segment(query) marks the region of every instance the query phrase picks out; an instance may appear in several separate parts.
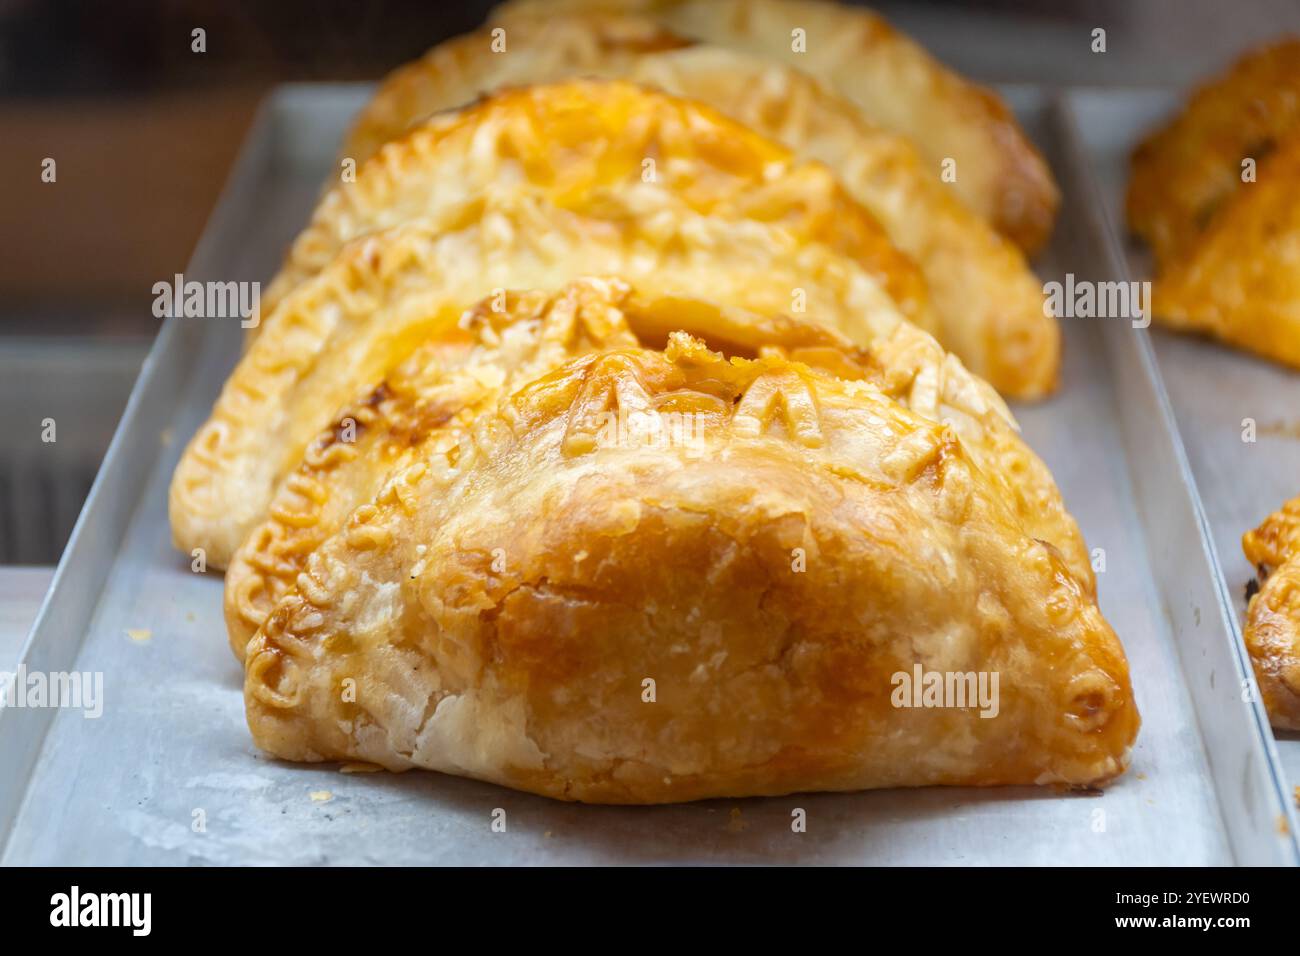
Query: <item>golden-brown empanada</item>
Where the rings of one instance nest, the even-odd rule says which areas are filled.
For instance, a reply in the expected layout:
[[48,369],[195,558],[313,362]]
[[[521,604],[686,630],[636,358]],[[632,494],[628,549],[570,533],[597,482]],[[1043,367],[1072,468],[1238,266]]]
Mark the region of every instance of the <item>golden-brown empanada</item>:
[[349,239],[419,218],[451,229],[476,215],[483,201],[521,194],[538,196],[559,208],[604,217],[608,208],[644,220],[640,228],[651,230],[655,213],[669,217],[670,201],[686,211],[730,219],[748,219],[783,226],[798,240],[816,241],[855,259],[881,285],[880,309],[895,310],[926,329],[933,329],[923,278],[910,260],[895,248],[879,225],[819,164],[798,162],[788,150],[703,105],[619,81],[580,79],[494,93],[461,111],[437,117],[387,145],[356,169],[355,181],[339,184],[326,195],[293,245],[285,265],[266,293],[268,315],[286,292],[323,268]]
[[[327,268],[289,293],[229,378],[208,421],[192,439],[172,478],[170,514],[174,542],[180,550],[205,549],[208,566],[222,569],[253,526],[264,517],[274,489],[335,412],[378,381],[418,345],[452,325],[477,301],[507,287],[554,289],[582,273],[626,276],[651,300],[686,295],[759,315],[777,315],[799,306],[862,346],[892,331],[903,319],[883,299],[878,283],[852,259],[796,237],[809,232],[752,220],[726,220],[680,210],[672,200],[655,207],[662,190],[611,197],[588,217],[558,209],[530,196],[486,202],[470,222],[450,231],[421,220],[353,241]],[[771,207],[782,221],[797,222],[801,210],[795,199],[788,214]]]
[[946,160],[955,160],[958,175],[951,188],[972,209],[1027,252],[1039,250],[1049,236],[1060,197],[1046,163],[1018,125],[1003,101],[993,92],[973,84],[937,62],[927,51],[873,12],[856,6],[801,0],[514,0],[493,11],[494,22],[503,26],[508,37],[534,19],[550,19],[563,12],[649,15],[677,34],[781,62],[808,73],[855,104],[869,121],[914,141],[937,179]]
[[703,103],[792,149],[800,157],[824,162],[885,229],[890,241],[917,264],[928,286],[938,339],[974,371],[1011,398],[1038,398],[1054,389],[1059,364],[1060,338],[1056,321],[1044,311],[1042,287],[1016,247],[968,209],[922,162],[908,140],[870,124],[860,111],[805,74],[782,64],[707,45],[636,55],[637,42],[655,48],[656,25],[639,17],[557,16],[511,29],[505,54],[490,53],[490,38],[476,35],[448,40],[421,59],[392,73],[359,116],[341,154],[360,161],[428,116],[458,105],[501,82],[548,82],[574,75],[619,76]]
[[1243,160],[1252,159],[1260,165],[1285,137],[1300,128],[1300,38],[1287,38],[1247,54],[1226,73],[1199,88],[1179,114],[1135,149],[1126,204],[1129,227],[1152,247],[1160,273],[1174,266],[1185,257],[1194,256],[1201,236],[1233,197],[1250,189],[1243,181]]
[[1152,304],[1154,319],[1172,328],[1209,334],[1225,342],[1300,369],[1300,129],[1283,140],[1258,168],[1256,182],[1243,185],[1213,218],[1192,249],[1166,269],[1153,285]]
[[[864,351],[825,326],[798,317],[745,315],[681,297],[659,302],[642,301],[620,280],[582,279],[555,296],[539,292],[511,293],[501,302],[482,302],[461,326],[426,343],[383,382],[367,389],[314,440],[299,466],[280,484],[264,521],[255,527],[233,558],[226,575],[225,606],[230,640],[237,657],[275,604],[294,584],[312,550],[337,530],[354,508],[370,500],[390,471],[423,455],[425,442],[440,448],[458,445],[469,422],[489,401],[573,357],[599,349],[665,341],[671,332],[684,329],[732,356],[781,355],[846,378],[868,380],[886,395],[928,419],[952,425],[977,464],[999,488],[1029,532],[1059,549],[1065,562],[1087,593],[1093,594],[1094,581],[1085,544],[1046,467],[1020,439],[1012,415],[991,387],[971,374],[928,335],[905,323]],[[342,441],[350,422],[352,442]]]
[[1263,701],[1273,726],[1281,729],[1300,730],[1300,497],[1289,501],[1257,528],[1243,535],[1242,545],[1246,556],[1257,568],[1261,582],[1258,592],[1251,597],[1248,605],[1244,636]]
[[[502,400],[452,455],[437,451],[401,469],[308,559],[307,569],[248,646],[245,695],[249,726],[259,747],[292,761],[365,760],[396,770],[423,766],[564,799],[616,803],[656,803],[712,797],[918,785],[1101,784],[1123,771],[1139,725],[1122,646],[1054,548],[1034,538],[952,429],[909,411],[870,384],[835,378],[783,358],[726,359],[677,332],[665,351],[607,350],[575,360]],[[933,674],[949,694],[920,694]]]

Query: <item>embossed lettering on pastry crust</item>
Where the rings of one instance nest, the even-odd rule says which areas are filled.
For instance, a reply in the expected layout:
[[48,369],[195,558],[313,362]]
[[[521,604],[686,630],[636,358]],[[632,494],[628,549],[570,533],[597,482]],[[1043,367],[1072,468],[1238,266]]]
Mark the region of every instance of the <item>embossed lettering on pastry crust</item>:
[[[245,697],[255,743],[274,755],[293,760],[366,760],[394,769],[422,767],[484,779],[563,799],[618,803],[656,803],[709,797],[918,785],[1101,784],[1123,771],[1139,724],[1122,647],[1056,549],[1034,538],[953,428],[909,411],[869,382],[832,377],[785,358],[727,359],[679,332],[664,351],[610,349],[574,360],[502,399],[452,461],[439,454],[401,468],[321,546],[248,646]],[[998,674],[996,716],[972,706],[898,707],[896,674]],[[620,425],[657,420],[678,422],[679,431]]]
[[1248,605],[1244,635],[1261,696],[1273,726],[1281,729],[1300,730],[1300,497],[1287,502],[1257,528],[1245,534],[1242,542],[1245,555],[1258,570],[1261,582],[1258,592],[1251,597]]

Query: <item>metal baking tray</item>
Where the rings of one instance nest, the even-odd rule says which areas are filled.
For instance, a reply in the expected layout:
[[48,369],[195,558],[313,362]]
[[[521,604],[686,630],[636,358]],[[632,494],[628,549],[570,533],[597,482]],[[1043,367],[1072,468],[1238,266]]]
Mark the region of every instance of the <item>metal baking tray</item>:
[[[1299,373],[1201,338],[1152,329],[1158,370],[1170,397],[1195,481],[1202,495],[1211,538],[1232,613],[1231,624],[1238,644],[1246,606],[1246,585],[1256,573],[1242,553],[1241,536],[1300,490],[1300,377]],[[1124,228],[1123,199],[1127,183],[1129,155],[1140,138],[1183,105],[1187,93],[1164,90],[1081,90],[1070,93],[1068,105],[1084,133],[1083,142],[1103,194],[1108,227],[1133,279],[1149,279],[1153,270],[1150,255]],[[1285,778],[1295,794],[1300,792],[1300,733],[1277,731],[1275,743]],[[1246,418],[1256,423],[1256,442],[1242,441]]]
[[[1282,831],[1286,810],[1258,715],[1206,690],[1236,684],[1241,668],[1207,532],[1145,335],[1120,322],[1065,321],[1066,361],[1060,394],[1045,404],[1017,409],[1029,441],[1047,459],[1093,548],[1105,548],[1108,566],[1099,579],[1102,608],[1124,641],[1144,722],[1130,771],[1102,794],[1069,794],[1041,788],[900,790],[709,802],[653,808],[576,806],[435,773],[342,774],[335,765],[302,766],[272,761],[254,749],[244,724],[240,672],[223,635],[220,576],[191,573],[188,557],[172,551],[166,515],[167,482],[185,441],[201,423],[239,351],[238,322],[171,318],[162,328],[22,657],[30,670],[103,672],[106,698],[101,719],[84,719],[78,711],[0,710],[0,861],[10,864],[640,863],[1147,864],[1296,863],[1297,845]],[[188,270],[187,279],[267,279],[308,213],[347,120],[370,92],[364,87],[290,87],[267,100]],[[1112,274],[1116,266],[1066,111],[1048,94],[1021,88],[1007,93],[1057,171],[1066,195],[1054,245],[1038,265],[1043,276]],[[792,809],[807,811],[807,832],[792,833]],[[496,809],[506,810],[506,833],[491,827]],[[149,630],[149,641],[131,640],[126,630]]]

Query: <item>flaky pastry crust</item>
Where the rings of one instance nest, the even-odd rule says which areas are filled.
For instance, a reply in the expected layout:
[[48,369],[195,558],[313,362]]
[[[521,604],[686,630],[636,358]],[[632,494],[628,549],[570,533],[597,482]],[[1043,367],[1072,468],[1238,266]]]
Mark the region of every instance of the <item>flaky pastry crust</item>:
[[915,149],[903,138],[872,126],[858,111],[802,72],[710,46],[640,57],[631,78],[707,103],[808,158],[825,163],[884,227],[891,241],[918,265],[926,281],[936,325],[935,336],[969,368],[1009,398],[1038,399],[1055,390],[1060,362],[1060,333],[1056,320],[1045,310],[1042,284],[1027,266],[1019,249],[970,212],[923,164]]
[[[564,11],[648,15],[673,32],[711,44],[769,58],[807,72],[856,105],[868,120],[913,141],[937,176],[944,160],[955,159],[959,173],[952,186],[964,203],[1028,253],[1040,249],[1049,237],[1060,197],[1048,167],[998,95],[968,81],[936,61],[927,51],[868,9],[809,0],[513,0],[494,10],[493,19],[509,31],[532,19],[551,18]],[[803,31],[804,48],[795,50],[795,30]]]
[[[438,452],[401,469],[321,547],[248,647],[245,697],[250,728],[259,747],[290,760],[365,760],[394,769],[425,766],[569,800],[647,804],[723,796],[919,785],[1102,784],[1123,770],[1139,724],[1122,647],[1055,549],[1032,537],[952,428],[910,412],[869,383],[835,378],[780,356],[728,360],[679,332],[664,351],[606,350],[571,362],[503,399],[451,456]],[[999,674],[998,714],[984,719],[974,707],[900,708],[890,703],[897,673],[931,671]],[[646,441],[609,424],[639,416],[689,419],[691,441]]]
[[[858,109],[804,73],[780,63],[709,46],[662,50],[655,22],[643,18],[605,15],[560,15],[510,28],[505,53],[491,53],[491,35],[481,33],[450,40],[390,75],[356,121],[341,154],[361,161],[433,114],[458,106],[500,83],[538,83],[579,75],[621,77],[705,104],[790,148],[800,157],[825,163],[852,195],[881,223],[891,242],[917,264],[929,290],[937,337],[970,368],[1009,397],[1031,400],[1053,390],[1059,369],[1060,337],[1055,320],[1044,311],[1042,287],[1017,248],[966,207],[921,159],[907,139],[871,124]],[[604,42],[605,37],[634,39]]]
[[1253,192],[1243,180],[1243,161],[1249,158],[1261,165],[1282,140],[1300,127],[1300,38],[1287,38],[1246,54],[1228,72],[1197,88],[1181,112],[1139,144],[1134,153],[1126,203],[1129,228],[1151,245],[1160,273],[1175,267],[1186,258],[1195,256],[1203,234],[1236,196]]
[[1257,568],[1261,583],[1258,591],[1249,599],[1244,636],[1261,696],[1273,727],[1300,731],[1300,497],[1287,502],[1258,527],[1243,536],[1242,545],[1246,556]]
[[275,322],[274,306],[285,293],[324,267],[350,239],[419,218],[455,229],[487,199],[498,201],[513,195],[534,195],[560,208],[596,216],[613,206],[640,217],[674,208],[716,218],[747,219],[783,226],[799,241],[818,242],[857,261],[882,286],[882,308],[894,309],[926,329],[933,329],[924,280],[913,262],[895,248],[875,219],[821,165],[799,162],[790,151],[703,105],[617,80],[574,80],[496,92],[456,112],[436,117],[384,146],[356,169],[355,181],[340,183],[323,198],[266,295],[268,322]]
[[[642,301],[626,283],[614,279],[582,279],[555,295],[538,292],[516,293],[477,306],[459,326],[426,342],[387,379],[369,388],[311,443],[302,462],[281,482],[267,513],[237,551],[226,574],[225,607],[231,646],[242,660],[246,643],[303,570],[311,551],[340,528],[351,511],[371,498],[391,471],[425,454],[424,445],[451,447],[460,443],[469,422],[502,393],[588,351],[664,341],[672,331],[685,330],[730,355],[791,357],[837,376],[871,382],[887,396],[928,419],[953,426],[977,464],[1000,488],[1029,533],[1059,549],[1068,567],[1089,595],[1095,586],[1085,544],[1046,467],[1020,439],[1012,415],[995,392],[922,331],[905,324],[864,350],[821,324],[794,316],[750,316],[692,300]],[[355,434],[350,442],[341,440],[349,421]]]
[[552,82],[579,76],[621,77],[644,54],[685,47],[693,42],[675,34],[648,18],[609,16],[582,18],[563,15],[535,19],[510,29],[504,37],[495,35],[491,26],[438,43],[419,59],[403,65],[385,77],[376,93],[356,117],[345,139],[339,156],[362,163],[386,144],[434,113],[463,106],[501,88]]
[[280,483],[266,515],[236,552],[225,575],[225,616],[232,649],[242,661],[246,644],[301,573],[311,551],[339,529],[353,509],[374,497],[389,473],[436,448],[452,450],[483,409],[516,388],[571,359],[604,348],[630,347],[639,344],[618,307],[630,291],[620,280],[583,279],[556,295],[540,292],[510,292],[474,307],[457,325],[440,331],[358,400],[342,410],[331,425],[317,436],[296,468]]
[[860,346],[891,332],[903,320],[858,263],[780,226],[754,220],[728,220],[679,210],[671,200],[657,208],[661,191],[635,194],[622,203],[613,195],[588,217],[550,206],[531,196],[487,202],[458,230],[419,220],[353,241],[322,271],[289,293],[229,378],[208,421],[192,439],[173,476],[168,505],[174,541],[181,550],[205,549],[209,567],[225,568],[235,550],[265,513],[275,488],[337,411],[379,380],[420,343],[452,325],[478,300],[509,287],[554,289],[583,272],[627,277],[649,298],[696,297],[758,315],[782,314],[798,304]]
[[1243,185],[1215,215],[1192,249],[1165,270],[1153,285],[1153,312],[1156,320],[1172,328],[1211,335],[1224,342],[1300,369],[1300,128],[1296,129],[1258,166],[1256,182]]

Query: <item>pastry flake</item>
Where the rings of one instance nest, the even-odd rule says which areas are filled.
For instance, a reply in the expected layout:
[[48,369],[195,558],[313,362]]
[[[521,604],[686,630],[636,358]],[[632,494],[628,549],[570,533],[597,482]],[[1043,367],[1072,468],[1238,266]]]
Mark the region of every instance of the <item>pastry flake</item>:
[[1258,527],[1242,536],[1244,554],[1258,570],[1260,583],[1258,591],[1249,598],[1244,636],[1264,705],[1274,728],[1300,731],[1300,497],[1287,502]]
[[778,61],[806,72],[855,104],[867,119],[914,142],[937,176],[945,160],[955,159],[959,173],[952,187],[965,204],[1024,250],[1033,253],[1049,238],[1060,197],[1046,162],[1021,129],[1005,103],[994,92],[969,82],[935,60],[926,50],[871,11],[859,7],[806,0],[514,0],[495,10],[493,19],[509,31],[532,19],[550,19],[565,11],[590,14],[645,14],[681,36]]
[[[562,799],[614,803],[656,803],[713,797],[919,785],[1101,784],[1123,771],[1139,724],[1122,647],[1056,551],[1027,533],[1002,491],[973,460],[953,428],[913,413],[869,383],[834,378],[780,356],[729,360],[678,332],[663,351],[611,349],[574,360],[498,402],[452,465],[419,461],[401,469],[320,548],[248,646],[245,695],[249,725],[259,747],[286,759],[368,761],[396,770],[421,767],[483,779]],[[899,674],[998,674],[996,707],[900,705]],[[623,424],[673,417],[680,431]]]
[[172,478],[169,507],[174,542],[182,551],[204,548],[209,567],[225,568],[237,547],[265,514],[275,488],[342,407],[358,397],[431,336],[451,334],[464,310],[498,290],[514,288],[554,289],[583,273],[625,276],[650,299],[686,295],[758,315],[782,314],[797,304],[859,345],[889,334],[903,320],[857,262],[815,242],[800,242],[798,230],[755,220],[727,220],[680,210],[669,196],[658,209],[659,190],[622,198],[613,194],[591,215],[578,215],[524,195],[489,201],[458,229],[421,220],[354,240],[322,271],[289,293],[231,374],[207,422],[192,439]]
[[498,82],[548,82],[579,75],[621,77],[705,104],[793,150],[799,157],[823,162],[882,226],[893,244],[917,264],[928,288],[937,337],[973,370],[1011,398],[1034,399],[1054,390],[1059,366],[1060,336],[1055,320],[1044,311],[1042,287],[1015,246],[968,209],[934,173],[905,138],[873,124],[857,108],[805,74],[781,63],[710,46],[658,49],[638,53],[638,44],[595,41],[591,37],[654,37],[660,28],[644,18],[601,15],[556,15],[541,21],[525,20],[508,31],[508,54],[492,54],[488,37],[476,35],[451,39],[388,77],[358,119],[341,152],[360,161],[432,115],[457,106]]

